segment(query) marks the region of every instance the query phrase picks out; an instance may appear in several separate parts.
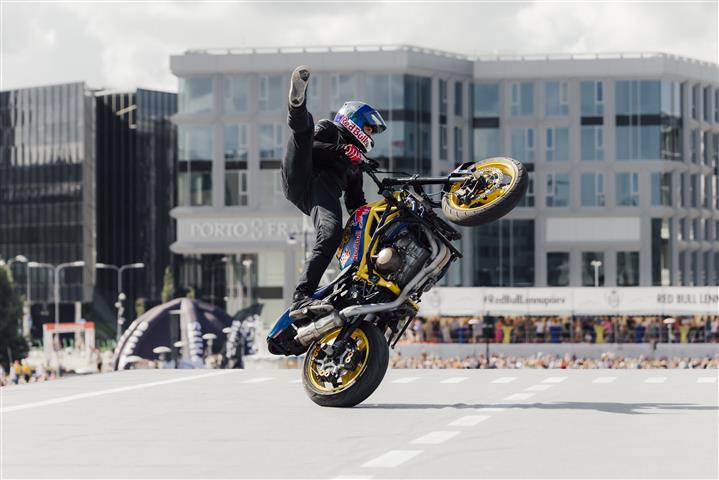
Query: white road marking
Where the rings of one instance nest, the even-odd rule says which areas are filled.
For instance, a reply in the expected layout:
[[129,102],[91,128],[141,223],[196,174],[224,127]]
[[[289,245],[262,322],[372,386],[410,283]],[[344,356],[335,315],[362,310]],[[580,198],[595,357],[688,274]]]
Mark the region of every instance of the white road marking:
[[402,377],[404,378],[399,378],[395,380],[392,381],[392,383],[398,383],[402,384],[409,383],[415,381],[419,379],[419,377]]
[[486,415],[473,415],[461,417],[448,424],[450,426],[474,426],[490,418],[490,416]]
[[469,377],[452,377],[441,381],[440,383],[447,384],[452,384],[459,383],[465,381]]
[[246,380],[239,383],[241,383],[245,384],[260,383],[272,380],[275,378],[273,377],[259,377],[261,378],[257,378]]
[[509,383],[514,381],[518,378],[516,377],[501,377],[489,382],[492,383]]
[[609,383],[613,383],[616,379],[618,377],[599,377],[594,380],[593,379],[593,383],[600,383],[604,384]]
[[526,389],[528,391],[545,391],[553,387],[553,385],[543,385],[539,384],[541,385],[535,385],[531,386]]
[[666,377],[650,377],[645,380],[645,383],[663,383],[666,381]]
[[715,377],[701,377],[697,379],[697,383],[715,383],[717,382],[717,378]]
[[68,402],[75,400],[128,391],[169,384],[178,383],[233,373],[233,370],[225,370],[199,375],[195,375],[154,382],[140,384],[79,394],[43,401],[30,403],[11,407],[7,407],[0,409],[0,413],[4,413],[44,406]]
[[361,465],[363,467],[396,467],[422,453],[422,450],[391,450],[380,456]]
[[426,445],[431,444],[433,445],[442,443],[454,437],[460,433],[459,431],[435,431],[411,441],[410,444],[424,444]]
[[532,393],[518,393],[514,394],[504,398],[504,400],[524,400],[532,397],[536,394]]
[[544,379],[542,383],[552,383],[554,384],[563,382],[568,377],[549,377],[549,378]]

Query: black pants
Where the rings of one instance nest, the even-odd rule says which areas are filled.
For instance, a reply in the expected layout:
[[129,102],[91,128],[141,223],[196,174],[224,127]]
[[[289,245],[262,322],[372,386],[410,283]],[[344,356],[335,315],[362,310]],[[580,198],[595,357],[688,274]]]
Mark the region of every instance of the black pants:
[[310,296],[317,288],[323,274],[340,244],[342,236],[340,194],[331,185],[322,173],[313,173],[312,162],[312,154],[314,123],[311,115],[304,106],[297,108],[291,108],[288,117],[288,124],[292,132],[282,164],[282,178],[285,197],[312,219],[316,233],[316,240],[309,259],[307,260],[296,291]]

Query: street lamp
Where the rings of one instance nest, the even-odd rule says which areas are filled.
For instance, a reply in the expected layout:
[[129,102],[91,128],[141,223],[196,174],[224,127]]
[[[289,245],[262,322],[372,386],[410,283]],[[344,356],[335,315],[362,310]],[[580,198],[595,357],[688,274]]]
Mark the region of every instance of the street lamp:
[[18,328],[22,333],[24,337],[28,337],[30,333],[29,331],[30,317],[31,313],[30,310],[31,306],[30,301],[30,277],[29,262],[28,258],[23,255],[18,255],[6,262],[0,259],[0,265],[6,264],[11,270],[13,263],[17,262],[26,264],[26,294],[24,308],[24,320],[21,320],[21,327]]
[[59,323],[59,302],[60,298],[59,289],[59,275],[61,270],[68,267],[83,267],[85,264],[85,262],[81,260],[77,261],[64,263],[57,265],[54,269],[54,290],[55,312],[55,321],[56,331],[58,331]]
[[252,306],[253,302],[252,280],[252,272],[251,268],[253,263],[253,259],[248,258],[241,261],[246,270],[248,281],[248,306]]
[[102,268],[115,270],[117,275],[117,301],[115,305],[117,313],[116,343],[119,344],[122,327],[124,320],[123,316],[124,310],[122,307],[122,302],[127,299],[122,287],[122,274],[124,270],[131,269],[144,268],[145,264],[139,261],[138,263],[128,264],[120,266],[110,264],[100,263],[95,264],[96,268]]
[[594,267],[594,275],[595,285],[593,286],[598,287],[599,285],[599,267],[603,266],[602,265],[602,262],[598,260],[593,260],[589,263]]

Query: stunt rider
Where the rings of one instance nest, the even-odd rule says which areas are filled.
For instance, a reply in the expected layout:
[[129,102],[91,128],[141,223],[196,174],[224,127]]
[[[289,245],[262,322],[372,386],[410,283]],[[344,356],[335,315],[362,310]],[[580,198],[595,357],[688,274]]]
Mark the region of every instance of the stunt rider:
[[370,151],[373,146],[372,136],[385,130],[386,126],[380,114],[368,104],[357,101],[346,101],[337,113],[333,121],[322,119],[315,125],[306,105],[306,92],[310,75],[309,66],[299,66],[293,71],[290,82],[288,124],[292,132],[281,168],[284,196],[304,213],[312,218],[316,234],[316,241],[293,296],[290,317],[295,320],[307,317],[309,312],[315,315],[329,313],[332,307],[312,297],[324,272],[341,242],[342,234],[340,197],[344,191],[345,207],[349,213],[366,203],[362,187],[362,173],[358,167],[362,160],[362,154]]

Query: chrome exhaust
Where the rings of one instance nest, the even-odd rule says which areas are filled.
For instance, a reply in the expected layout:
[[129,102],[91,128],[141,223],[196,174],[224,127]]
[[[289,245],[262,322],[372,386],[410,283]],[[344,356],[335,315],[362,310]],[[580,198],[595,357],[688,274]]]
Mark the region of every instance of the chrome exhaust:
[[337,327],[341,327],[344,322],[336,310],[329,315],[307,325],[299,328],[295,337],[295,340],[303,346],[308,346],[314,341],[320,338],[321,336]]

